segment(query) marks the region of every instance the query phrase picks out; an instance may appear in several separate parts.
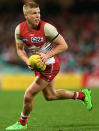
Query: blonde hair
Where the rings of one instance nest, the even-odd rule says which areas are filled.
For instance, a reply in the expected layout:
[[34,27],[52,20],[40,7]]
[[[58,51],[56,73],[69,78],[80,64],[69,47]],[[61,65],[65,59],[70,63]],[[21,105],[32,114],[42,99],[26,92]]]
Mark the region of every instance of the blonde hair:
[[27,14],[29,9],[36,8],[40,7],[39,6],[36,2],[32,1],[34,2],[28,2],[23,5],[23,13],[26,14]]

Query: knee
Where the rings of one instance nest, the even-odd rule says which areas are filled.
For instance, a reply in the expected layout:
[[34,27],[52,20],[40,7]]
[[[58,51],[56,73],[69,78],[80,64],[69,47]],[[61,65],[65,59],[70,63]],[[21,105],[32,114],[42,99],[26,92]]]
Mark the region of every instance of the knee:
[[56,96],[54,94],[53,96],[51,95],[49,96],[45,96],[45,98],[47,101],[51,101],[56,99]]
[[38,91],[32,89],[31,91],[31,89],[27,89],[24,95],[24,101],[26,102],[30,102],[32,99],[33,101],[33,99],[38,92]]
[[32,99],[32,95],[33,94],[29,93],[26,92],[24,96],[24,101],[25,103],[29,103]]
[[31,97],[25,95],[24,97],[24,101],[25,103],[29,103],[31,101]]

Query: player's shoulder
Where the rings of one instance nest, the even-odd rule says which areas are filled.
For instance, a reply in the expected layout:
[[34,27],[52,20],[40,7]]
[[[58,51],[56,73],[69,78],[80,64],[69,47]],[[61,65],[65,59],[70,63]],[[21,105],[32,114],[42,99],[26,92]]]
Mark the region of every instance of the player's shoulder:
[[18,24],[17,26],[16,24],[15,30],[17,30],[19,28],[20,24]]
[[55,26],[47,22],[45,24],[45,28],[57,28]]
[[44,28],[56,28],[56,27],[48,22],[42,20],[40,21],[44,26]]
[[49,23],[46,23],[44,27],[45,30],[57,30],[55,26]]
[[26,25],[26,21],[24,21],[20,23],[15,27],[18,28],[21,26],[22,26]]
[[26,26],[26,21],[24,21],[22,22],[17,25],[16,24],[15,32],[20,32],[20,28],[24,28],[25,24]]
[[44,27],[44,31],[47,32],[51,31],[52,33],[52,31],[55,32],[57,31],[57,28],[53,25],[49,23],[46,23]]
[[18,34],[20,34],[20,27],[19,29],[20,24],[18,24],[15,29],[15,35]]

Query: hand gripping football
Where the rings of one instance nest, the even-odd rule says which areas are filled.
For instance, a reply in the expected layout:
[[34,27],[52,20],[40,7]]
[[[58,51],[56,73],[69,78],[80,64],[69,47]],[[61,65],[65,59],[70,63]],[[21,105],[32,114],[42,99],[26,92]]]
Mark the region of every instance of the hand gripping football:
[[39,55],[33,55],[29,57],[29,62],[32,68],[34,68],[34,70],[41,72],[45,70],[46,68],[46,66],[39,57]]

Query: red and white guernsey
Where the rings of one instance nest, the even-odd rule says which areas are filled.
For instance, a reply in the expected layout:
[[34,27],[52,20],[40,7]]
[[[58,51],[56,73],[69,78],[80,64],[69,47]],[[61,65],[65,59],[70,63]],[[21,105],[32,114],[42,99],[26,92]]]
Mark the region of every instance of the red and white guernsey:
[[26,21],[20,24],[20,36],[21,38],[28,47],[35,45],[33,46],[40,47],[41,48],[44,44],[45,42],[46,44],[46,38],[44,32],[44,28],[45,22],[41,21],[37,29],[30,30],[27,25],[27,21]]
[[[25,21],[23,22],[16,27],[15,32],[15,37],[16,43],[21,44],[25,44],[29,50],[27,51],[29,51],[29,55],[31,55],[35,54],[36,51],[40,52],[45,53],[45,54],[49,52],[55,47],[53,43],[58,37],[59,33],[57,31],[55,27],[50,24],[43,21],[40,21],[40,23],[37,29],[30,30],[28,27],[27,22]],[[58,73],[60,69],[60,65],[59,61],[57,57],[52,57],[48,59],[45,64],[47,65],[45,71],[43,72],[35,72],[35,75],[40,77],[45,80],[51,82]]]
[[[19,44],[23,43],[28,47],[29,51],[29,55],[31,55],[35,53],[35,51],[41,52],[43,53],[47,53],[53,49],[53,44],[50,42],[54,42],[52,41],[55,40],[58,36],[59,35],[55,27],[41,20],[39,25],[38,25],[37,29],[30,30],[28,27],[27,22],[28,21],[25,21],[18,25],[18,27],[16,29],[15,34],[16,42],[21,43]],[[53,58],[49,58],[46,62],[45,64],[47,65],[55,63],[55,57],[51,57]],[[19,27],[19,31],[18,29]]]

